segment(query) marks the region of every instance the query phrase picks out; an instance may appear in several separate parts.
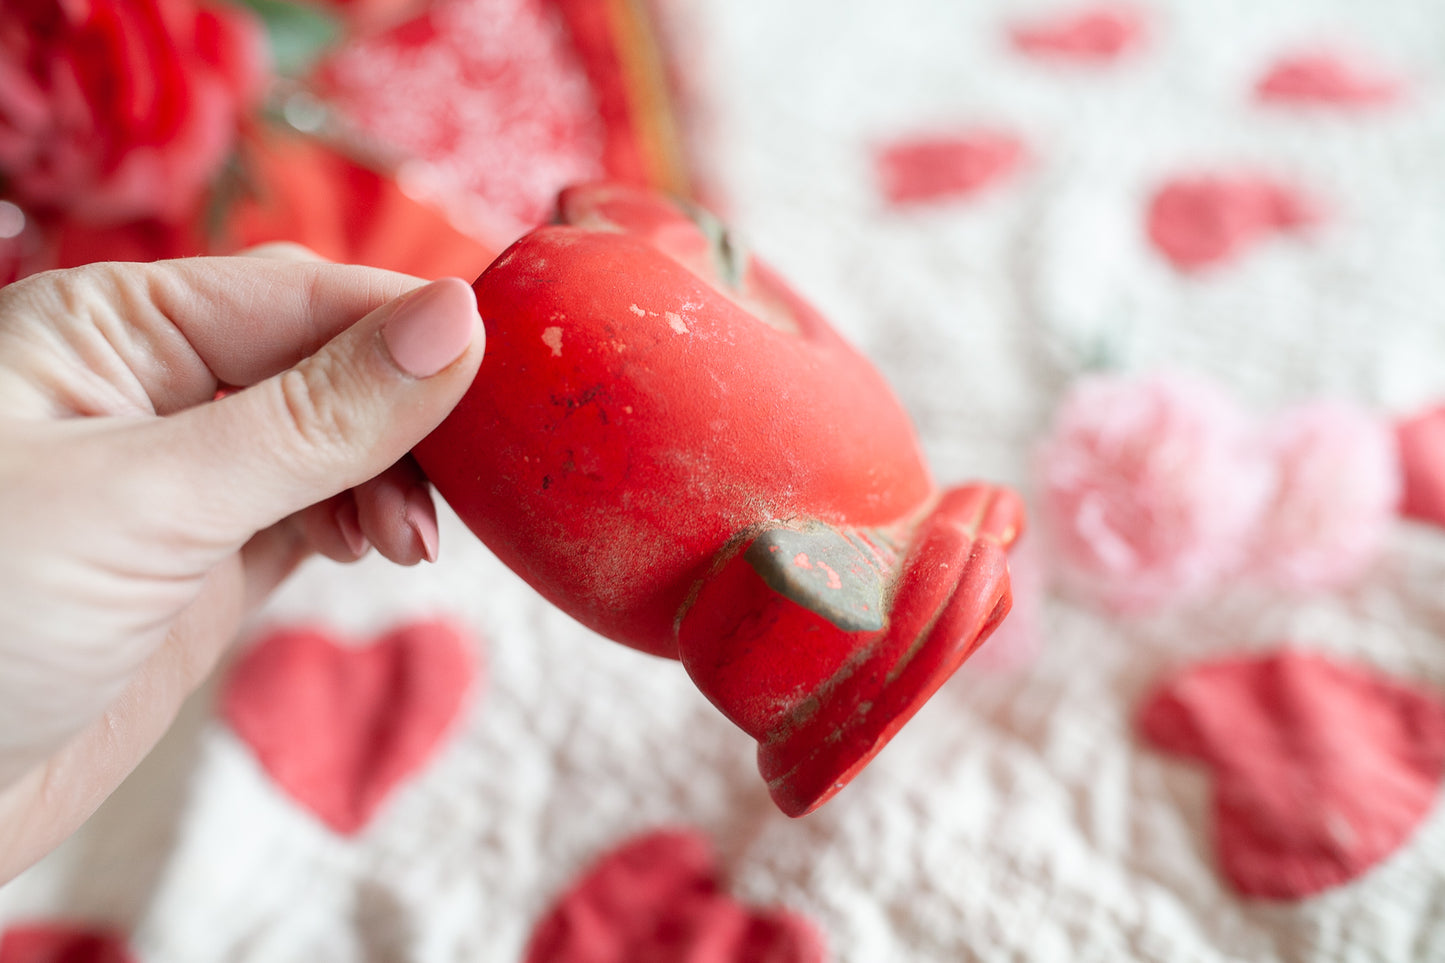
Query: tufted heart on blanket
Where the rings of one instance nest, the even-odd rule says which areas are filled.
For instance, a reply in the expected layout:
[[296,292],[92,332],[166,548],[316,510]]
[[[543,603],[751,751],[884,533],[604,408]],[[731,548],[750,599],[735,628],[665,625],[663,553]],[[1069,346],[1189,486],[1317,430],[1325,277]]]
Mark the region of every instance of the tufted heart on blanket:
[[1434,805],[1445,768],[1445,704],[1437,695],[1383,677],[1367,669],[1288,649],[1267,656],[1226,659],[1197,665],[1167,682],[1145,702],[1136,719],[1140,734],[1159,749],[1204,762],[1214,770],[1213,810],[1221,870],[1232,885],[1244,895],[1274,899],[1300,899],[1355,879],[1402,847]]
[[1445,406],[1433,406],[1400,419],[1395,426],[1396,436],[1400,457],[1403,486],[1400,511],[1405,517],[1445,527]]
[[1174,178],[1161,186],[1151,198],[1146,214],[1146,231],[1153,246],[1179,270],[1194,271],[1232,260],[1270,235],[1297,232],[1313,224],[1321,216],[1314,203],[1294,187],[1273,178],[1250,174],[1207,174]]
[[875,155],[875,168],[880,191],[887,202],[897,208],[963,198],[982,192],[1012,175],[1027,159],[1024,143],[1017,135],[1004,130],[978,129],[946,134],[922,135],[900,138],[882,146]]
[[705,835],[692,830],[666,830],[636,836],[599,858],[557,902],[535,929],[525,956],[526,963],[674,963],[686,960],[713,963],[822,963],[828,957],[822,936],[807,919],[784,909],[758,909],[747,906],[725,892],[711,844]]
[[1262,102],[1294,106],[1308,105],[1347,108],[1383,107],[1396,101],[1403,95],[1403,83],[1399,78],[1355,55],[1325,50],[1311,50],[1285,55],[1272,64],[1256,84],[1255,97]]
[[0,963],[133,963],[134,959],[121,935],[109,929],[92,928],[61,922],[32,922],[13,926],[0,933]]
[[1145,18],[1143,11],[1131,5],[1107,3],[1054,13],[1040,18],[1020,21],[1010,26],[1009,35],[1013,46],[1020,53],[1037,59],[1083,63],[1106,63],[1117,59],[1139,45],[1144,36]]
[[474,667],[466,633],[449,621],[433,620],[406,623],[366,645],[346,645],[321,628],[289,627],[273,631],[244,655],[227,678],[221,705],[222,715],[281,789],[340,834],[355,834],[364,829],[391,794],[426,764],[452,726],[473,683]]

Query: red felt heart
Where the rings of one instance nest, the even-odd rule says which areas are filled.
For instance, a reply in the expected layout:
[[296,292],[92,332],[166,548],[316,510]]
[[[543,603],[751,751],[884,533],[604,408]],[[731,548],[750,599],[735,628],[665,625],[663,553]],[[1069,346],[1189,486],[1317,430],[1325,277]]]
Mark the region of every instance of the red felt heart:
[[1105,62],[1114,60],[1139,43],[1145,30],[1143,14],[1131,6],[1105,4],[1070,11],[1046,18],[1017,23],[1010,30],[1010,38],[1015,49],[1025,55],[1041,59],[1064,60],[1080,62]]
[[90,929],[59,923],[34,923],[14,926],[0,934],[0,963],[133,963],[133,958],[120,934],[107,929]]
[[246,654],[229,674],[220,710],[232,728],[253,750],[261,764],[282,789],[341,834],[359,833],[394,789],[426,763],[457,716],[474,670],[465,633],[453,623],[437,620],[405,624],[366,646],[345,646],[319,628],[295,627],[274,631]]
[[722,891],[719,872],[708,838],[699,832],[682,830],[655,832],[633,838],[600,858],[560,899],[534,932],[525,957],[526,963],[808,963],[820,963],[828,957],[822,936],[806,919],[784,909],[750,909]]
[[1445,527],[1445,406],[1434,406],[1402,420],[1395,426],[1401,468],[1403,489],[1400,511],[1405,516]]
[[949,134],[901,138],[884,146],[878,152],[875,161],[880,190],[889,203],[898,206],[944,201],[972,195],[1002,180],[1018,168],[1025,161],[1025,149],[1020,138],[1006,131],[976,130]]
[[1435,695],[1320,656],[1286,650],[1265,657],[1228,659],[1199,665],[1168,682],[1146,702],[1136,721],[1143,736],[1161,749],[1203,761],[1215,770],[1214,808],[1220,868],[1235,888],[1249,896],[1295,900],[1353,880],[1400,848],[1433,806],[1445,763],[1445,706]]
[[1294,188],[1266,177],[1247,175],[1209,175],[1181,177],[1164,184],[1152,197],[1146,216],[1148,237],[1157,250],[1180,269],[1193,270],[1230,260],[1270,234],[1297,230],[1318,220],[1319,213],[1311,202]]
[[1342,107],[1369,107],[1389,104],[1401,96],[1402,84],[1397,78],[1357,57],[1321,50],[1288,55],[1275,62],[1258,82],[1254,91],[1260,101],[1297,105],[1326,105]]

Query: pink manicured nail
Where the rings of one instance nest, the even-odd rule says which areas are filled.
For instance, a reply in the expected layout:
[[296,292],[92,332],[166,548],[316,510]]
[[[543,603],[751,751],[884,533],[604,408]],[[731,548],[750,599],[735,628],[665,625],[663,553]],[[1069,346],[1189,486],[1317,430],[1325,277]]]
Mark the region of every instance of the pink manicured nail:
[[336,511],[335,516],[338,527],[349,549],[358,557],[364,554],[370,548],[370,543],[362,531],[359,521],[359,512],[356,503],[348,498],[340,503]]
[[470,343],[479,320],[474,293],[466,282],[457,278],[443,278],[420,288],[406,297],[382,327],[381,336],[393,360],[401,370],[416,378],[429,377],[445,369],[463,353]]
[[429,562],[435,562],[438,556],[439,530],[434,506],[426,490],[422,488],[413,488],[406,496],[405,519],[420,541],[424,558]]

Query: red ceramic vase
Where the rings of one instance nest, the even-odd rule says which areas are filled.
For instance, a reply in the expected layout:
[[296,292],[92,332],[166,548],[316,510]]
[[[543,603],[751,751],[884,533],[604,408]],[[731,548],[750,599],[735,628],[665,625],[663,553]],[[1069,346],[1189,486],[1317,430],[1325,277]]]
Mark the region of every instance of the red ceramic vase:
[[1012,491],[981,483],[940,491],[926,469],[909,419],[880,374],[766,266],[741,251],[712,216],[641,189],[600,183],[563,191],[556,222],[522,237],[474,282],[489,344],[478,377],[458,408],[414,453],[437,489],[478,537],[544,596],[597,632],[640,650],[681,660],[696,685],[726,716],[759,741],[759,767],[779,808],[790,815],[809,813],[849,781],[1004,618],[1011,602],[1005,552],[1023,526],[1022,504]]

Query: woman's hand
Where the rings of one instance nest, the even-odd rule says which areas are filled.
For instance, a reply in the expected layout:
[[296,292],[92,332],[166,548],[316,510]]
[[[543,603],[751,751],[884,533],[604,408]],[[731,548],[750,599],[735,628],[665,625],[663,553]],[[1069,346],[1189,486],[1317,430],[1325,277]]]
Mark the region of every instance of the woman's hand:
[[236,258],[203,258],[145,264],[101,264],[42,274],[0,289],[0,882],[19,872],[77,828],[155,744],[184,699],[206,675],[245,617],[312,551],[347,562],[374,548],[407,565],[436,554],[436,516],[425,480],[405,454],[454,407],[478,370],[485,342],[471,289],[457,278],[432,282],[370,268],[322,263],[284,245]]

